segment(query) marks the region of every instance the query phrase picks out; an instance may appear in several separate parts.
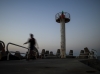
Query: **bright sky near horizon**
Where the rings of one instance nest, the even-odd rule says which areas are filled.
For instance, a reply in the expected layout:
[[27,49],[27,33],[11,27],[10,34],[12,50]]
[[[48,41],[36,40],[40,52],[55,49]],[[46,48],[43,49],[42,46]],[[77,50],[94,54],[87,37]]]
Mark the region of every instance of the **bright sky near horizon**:
[[[10,42],[27,47],[29,46],[27,45],[23,45],[23,43],[27,41],[30,33],[33,33],[39,45],[39,52],[41,52],[43,48],[44,49],[51,51],[53,51],[55,54],[58,48],[59,50],[60,46],[60,24],[55,21],[55,15],[63,10],[65,12],[66,12],[70,13],[71,19],[72,20],[68,23],[66,23],[66,53],[68,54],[70,49],[74,51],[74,55],[79,55],[80,50],[82,50],[86,47],[88,47],[90,50],[93,49],[97,50],[99,56],[100,52],[100,0],[0,0],[0,40],[4,41],[7,46],[8,41],[9,42]],[[21,52],[27,51],[24,49],[20,48],[16,46],[10,45],[9,48],[10,50],[17,51],[19,48]]]

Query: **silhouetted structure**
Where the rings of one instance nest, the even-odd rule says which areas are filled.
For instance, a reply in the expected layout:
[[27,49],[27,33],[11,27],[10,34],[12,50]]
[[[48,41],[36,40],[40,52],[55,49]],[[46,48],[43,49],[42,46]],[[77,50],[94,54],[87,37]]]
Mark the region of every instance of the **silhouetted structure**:
[[73,56],[73,50],[70,50],[69,55],[72,56]]
[[53,56],[53,52],[51,50],[50,52],[50,56]]
[[1,61],[2,57],[6,56],[5,47],[5,43],[2,41],[0,41],[0,59]]
[[43,48],[41,54],[43,54],[44,56],[45,52],[45,48],[44,50]]
[[79,58],[84,58],[84,50],[81,50],[79,56]]
[[46,49],[45,56],[49,56],[49,51],[47,50]]
[[84,53],[85,55],[89,55],[90,52],[88,48],[86,46],[84,49]]
[[42,49],[42,51],[40,57],[43,58],[45,57],[45,49]]
[[0,51],[1,55],[5,55],[5,43],[2,41],[0,41]]
[[88,58],[90,52],[88,48],[86,46],[83,51],[82,49],[80,52],[79,58],[86,59]]
[[57,49],[56,56],[59,57],[60,57],[60,49]]

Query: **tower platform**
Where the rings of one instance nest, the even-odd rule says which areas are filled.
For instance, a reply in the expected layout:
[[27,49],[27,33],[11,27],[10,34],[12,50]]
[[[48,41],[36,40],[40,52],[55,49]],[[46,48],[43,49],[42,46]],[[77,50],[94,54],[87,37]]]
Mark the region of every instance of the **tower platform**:
[[65,21],[65,23],[68,23],[70,20],[70,14],[67,12],[60,12],[56,14],[55,17],[56,22],[61,23],[61,22],[62,17]]

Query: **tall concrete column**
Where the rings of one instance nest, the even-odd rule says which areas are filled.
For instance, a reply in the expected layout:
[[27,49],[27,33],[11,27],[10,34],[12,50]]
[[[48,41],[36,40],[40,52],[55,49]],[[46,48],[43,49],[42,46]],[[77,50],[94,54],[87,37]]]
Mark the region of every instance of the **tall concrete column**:
[[66,44],[65,41],[66,43],[65,36],[65,20],[63,18],[60,20],[61,28],[61,58],[66,58]]
[[55,17],[56,21],[56,22],[60,23],[61,27],[61,46],[60,53],[61,51],[60,57],[62,58],[66,58],[66,40],[65,36],[66,38],[65,33],[65,23],[68,23],[70,20],[70,14],[66,12],[62,12],[64,11],[57,13]]

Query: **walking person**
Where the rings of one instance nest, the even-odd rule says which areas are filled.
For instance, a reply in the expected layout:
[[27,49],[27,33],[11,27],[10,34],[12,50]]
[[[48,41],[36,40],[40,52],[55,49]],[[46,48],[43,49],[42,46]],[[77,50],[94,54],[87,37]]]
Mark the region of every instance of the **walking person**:
[[[28,58],[27,59],[29,60],[31,58],[33,57],[36,56],[35,58],[37,57],[37,53],[36,53],[38,51],[35,46],[36,46],[37,42],[36,42],[36,39],[34,37],[33,34],[30,34],[30,37],[27,42],[24,43],[25,44],[29,43],[29,53],[28,53]],[[37,51],[36,50],[37,50]]]

